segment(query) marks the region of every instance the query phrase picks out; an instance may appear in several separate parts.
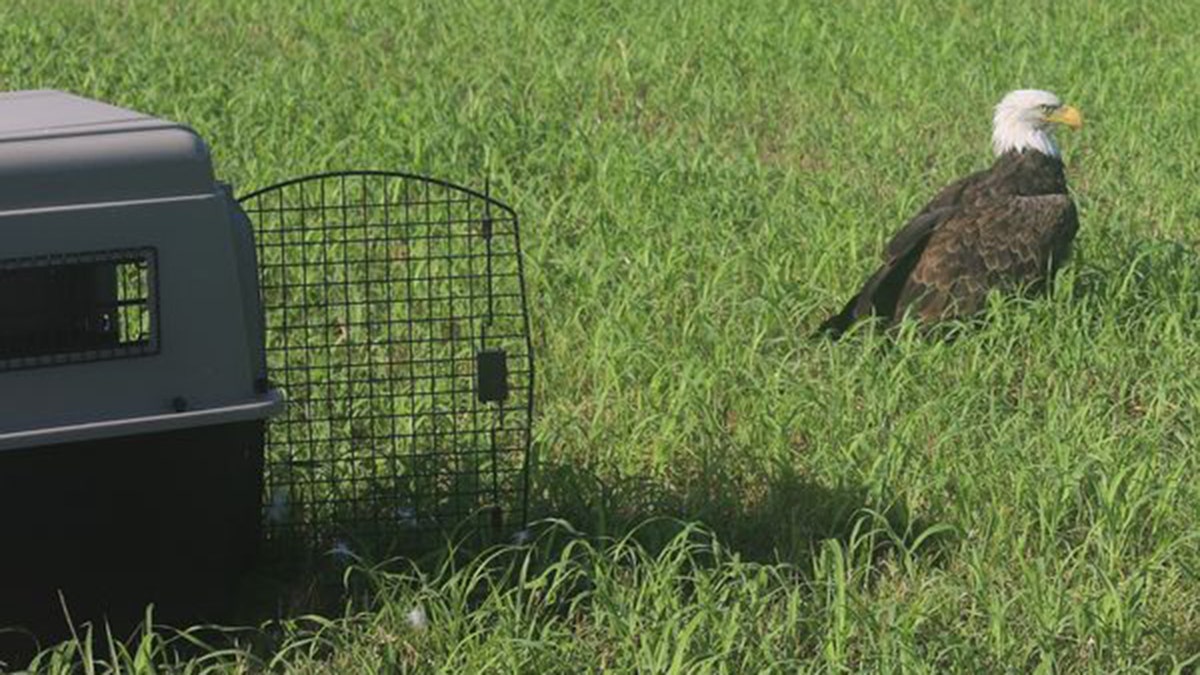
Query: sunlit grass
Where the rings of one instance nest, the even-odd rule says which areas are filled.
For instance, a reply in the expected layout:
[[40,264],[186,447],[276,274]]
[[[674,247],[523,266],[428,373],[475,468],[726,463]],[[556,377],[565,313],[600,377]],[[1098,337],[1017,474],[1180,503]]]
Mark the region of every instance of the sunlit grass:
[[[534,544],[397,572],[351,570],[355,599],[343,616],[293,619],[199,654],[166,628],[111,645],[101,629],[43,655],[37,672],[753,672],[1172,672],[1200,654],[1197,458],[1200,285],[1200,106],[1196,3],[736,3],[313,3],[302,10],[265,2],[19,2],[0,3],[0,88],[63,88],[190,123],[210,142],[219,175],[246,191],[292,176],[341,168],[396,168],[490,189],[521,215],[538,364],[535,502],[539,516],[564,518],[584,535],[545,525]],[[808,339],[812,329],[862,282],[886,237],[940,185],[989,161],[989,110],[1006,90],[1031,86],[1052,89],[1085,112],[1086,127],[1061,139],[1082,219],[1077,252],[1053,298],[995,301],[989,322],[948,343],[864,333],[837,344]],[[422,628],[409,619],[419,606],[428,620]]]

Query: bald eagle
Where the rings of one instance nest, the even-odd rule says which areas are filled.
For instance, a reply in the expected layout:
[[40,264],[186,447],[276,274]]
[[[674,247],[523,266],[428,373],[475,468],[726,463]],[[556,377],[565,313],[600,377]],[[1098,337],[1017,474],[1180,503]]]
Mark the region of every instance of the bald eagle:
[[995,108],[993,122],[993,148],[996,158],[989,169],[973,173],[945,187],[891,239],[883,252],[883,262],[841,312],[824,321],[818,332],[837,338],[859,319],[875,316],[892,325],[908,314],[926,325],[945,319],[969,317],[982,309],[990,289],[1041,289],[1048,285],[1067,256],[1078,227],[1077,211],[1068,191],[1059,149],[1053,135],[1055,124],[1078,129],[1082,124],[1081,113],[1047,90],[1018,90],[1008,93]]

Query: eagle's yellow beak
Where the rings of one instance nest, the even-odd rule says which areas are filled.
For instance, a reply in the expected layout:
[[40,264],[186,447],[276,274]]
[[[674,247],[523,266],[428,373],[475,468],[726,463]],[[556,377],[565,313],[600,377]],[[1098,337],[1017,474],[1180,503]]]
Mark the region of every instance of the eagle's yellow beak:
[[1083,123],[1082,116],[1079,110],[1069,105],[1063,105],[1049,114],[1046,118],[1046,121],[1063,124],[1077,130],[1081,127]]

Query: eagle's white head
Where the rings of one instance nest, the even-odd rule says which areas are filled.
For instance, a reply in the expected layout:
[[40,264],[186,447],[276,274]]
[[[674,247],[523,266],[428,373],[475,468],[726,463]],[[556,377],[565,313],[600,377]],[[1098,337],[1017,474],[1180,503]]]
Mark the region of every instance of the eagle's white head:
[[1053,124],[1064,124],[1076,130],[1082,125],[1082,116],[1076,108],[1062,103],[1056,95],[1048,91],[1027,89],[1012,91],[1006,95],[996,107],[993,120],[993,149],[997,157],[1007,152],[1032,149],[1052,157],[1059,157],[1059,151],[1053,135]]

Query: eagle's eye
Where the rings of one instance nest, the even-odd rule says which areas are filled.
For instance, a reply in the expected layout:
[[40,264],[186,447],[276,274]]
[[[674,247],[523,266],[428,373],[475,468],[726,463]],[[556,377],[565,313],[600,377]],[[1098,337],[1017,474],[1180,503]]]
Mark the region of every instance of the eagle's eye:
[[1039,106],[1043,113],[1049,113],[1055,110],[1057,106],[1050,104],[1043,104]]

